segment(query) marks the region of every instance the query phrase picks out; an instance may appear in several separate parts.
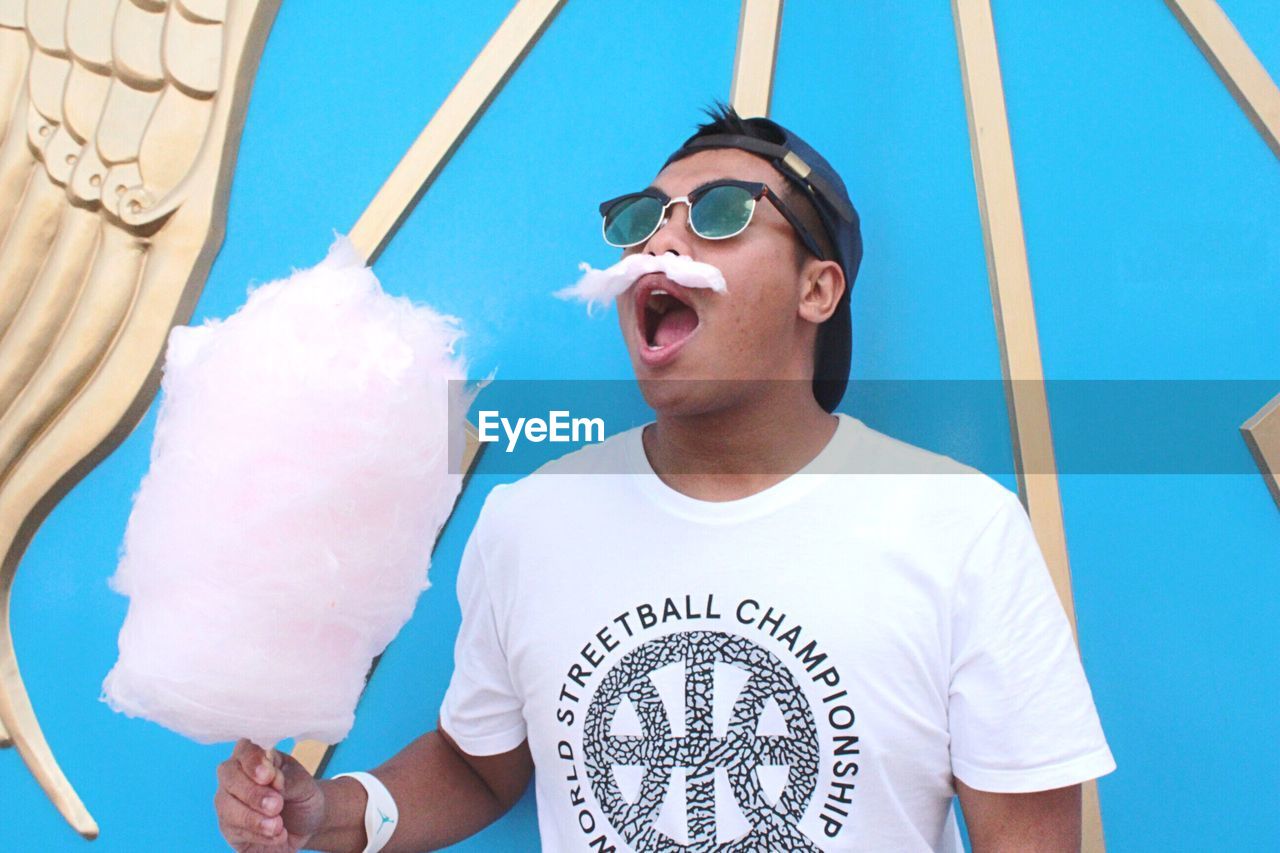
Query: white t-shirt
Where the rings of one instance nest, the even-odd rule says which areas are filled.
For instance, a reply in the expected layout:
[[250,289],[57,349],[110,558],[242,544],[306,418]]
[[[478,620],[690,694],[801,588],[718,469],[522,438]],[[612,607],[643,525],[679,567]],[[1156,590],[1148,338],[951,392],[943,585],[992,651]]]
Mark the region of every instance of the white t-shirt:
[[456,647],[456,667],[441,710],[441,725],[469,755],[508,752],[527,738],[534,759],[540,832],[544,850],[952,850],[960,846],[952,813],[953,775],[974,788],[1002,793],[1044,790],[1092,779],[1115,769],[1067,623],[1021,503],[1007,489],[969,467],[890,438],[845,415],[830,443],[804,470],[755,495],[725,503],[696,500],[667,487],[649,467],[638,428],[577,452],[489,495],[464,554],[457,584],[463,619]]

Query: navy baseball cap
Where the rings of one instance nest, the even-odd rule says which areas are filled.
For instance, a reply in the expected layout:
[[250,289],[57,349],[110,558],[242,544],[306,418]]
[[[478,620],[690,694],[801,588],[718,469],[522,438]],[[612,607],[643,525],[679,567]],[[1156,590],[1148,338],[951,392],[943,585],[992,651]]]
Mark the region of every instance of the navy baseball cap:
[[840,176],[826,160],[798,136],[775,122],[765,118],[739,118],[730,110],[724,109],[725,118],[744,126],[751,133],[726,133],[714,122],[701,128],[667,159],[664,166],[703,150],[732,147],[754,154],[770,162],[816,209],[826,234],[845,275],[846,287],[834,314],[820,326],[813,384],[815,398],[826,412],[834,411],[847,389],[851,363],[851,320],[850,295],[862,258],[862,245],[859,217]]

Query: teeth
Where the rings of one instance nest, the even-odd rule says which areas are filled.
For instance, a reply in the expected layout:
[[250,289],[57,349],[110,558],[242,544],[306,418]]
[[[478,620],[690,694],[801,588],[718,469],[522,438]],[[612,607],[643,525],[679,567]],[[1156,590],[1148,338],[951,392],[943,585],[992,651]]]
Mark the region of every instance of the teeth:
[[646,305],[648,309],[653,311],[661,316],[665,314],[669,309],[670,305],[675,301],[666,291],[660,290],[654,290],[649,295]]

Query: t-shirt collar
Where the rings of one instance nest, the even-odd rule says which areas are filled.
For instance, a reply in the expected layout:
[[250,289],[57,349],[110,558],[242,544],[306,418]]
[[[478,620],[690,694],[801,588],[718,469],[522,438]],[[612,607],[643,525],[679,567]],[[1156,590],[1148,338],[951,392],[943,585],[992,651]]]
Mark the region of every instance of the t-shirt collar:
[[693,520],[711,523],[733,523],[765,515],[797,501],[822,485],[839,467],[839,460],[845,457],[853,446],[860,423],[857,419],[841,413],[836,413],[838,420],[836,430],[824,448],[800,470],[768,488],[743,498],[727,501],[707,501],[685,495],[663,482],[651,465],[643,446],[643,426],[629,431],[623,437],[627,471],[645,496],[667,511]]

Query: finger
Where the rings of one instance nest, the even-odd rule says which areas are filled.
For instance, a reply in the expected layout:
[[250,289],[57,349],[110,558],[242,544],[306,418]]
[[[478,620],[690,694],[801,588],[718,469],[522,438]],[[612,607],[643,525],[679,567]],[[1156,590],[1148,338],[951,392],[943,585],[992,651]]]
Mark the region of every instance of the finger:
[[279,814],[283,806],[283,796],[272,787],[258,785],[246,775],[240,765],[232,762],[225,762],[218,766],[217,775],[220,788],[249,808],[259,812],[264,816]]
[[282,758],[279,773],[282,783],[281,790],[286,800],[292,801],[308,797],[315,788],[315,777],[306,767],[290,755],[285,754]]
[[241,739],[236,745],[233,755],[249,778],[261,785],[270,785],[275,773],[275,767],[265,751],[260,747],[245,739]]
[[251,763],[255,763],[260,760],[261,748],[246,738],[241,738],[236,741],[230,759],[242,764]]
[[284,792],[285,782],[284,775],[281,769],[283,762],[282,753],[278,750],[273,748],[266,751],[266,758],[273,768],[273,774],[270,783],[272,787],[281,792]]
[[276,840],[283,832],[283,821],[279,816],[265,817],[224,792],[220,792],[215,801],[220,831],[230,843],[269,843]]

